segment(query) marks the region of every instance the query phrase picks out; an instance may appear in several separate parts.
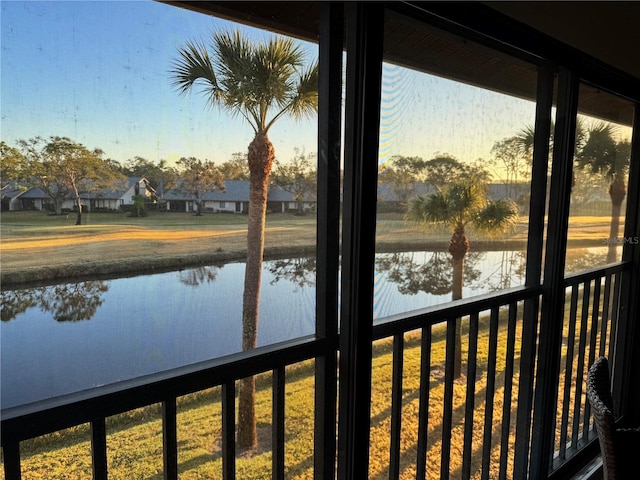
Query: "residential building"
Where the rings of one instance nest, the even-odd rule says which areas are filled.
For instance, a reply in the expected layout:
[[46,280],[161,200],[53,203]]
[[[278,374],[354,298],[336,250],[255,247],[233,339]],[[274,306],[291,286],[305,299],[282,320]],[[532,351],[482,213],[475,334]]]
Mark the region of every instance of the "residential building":
[[[155,201],[155,191],[145,178],[135,177],[128,177],[113,188],[103,191],[80,194],[81,202],[85,211],[116,211],[125,206],[131,206],[134,202],[132,198],[136,195],[143,195],[151,202]],[[44,211],[51,202],[48,196],[40,187],[32,187],[16,195],[12,200],[9,210],[37,210]],[[73,211],[77,208],[75,199],[69,198],[63,202],[62,211]]]
[[[249,204],[249,181],[243,180],[225,180],[225,190],[218,190],[208,191],[203,194],[204,212],[217,213],[247,213]],[[174,188],[166,193],[163,199],[166,203],[166,210],[177,212],[196,212],[197,206],[195,196],[178,188]],[[292,194],[275,185],[271,185],[269,190],[268,203],[268,211],[281,213],[298,210],[298,204],[294,199]],[[315,210],[315,200],[306,194],[303,204],[303,210],[308,211]]]

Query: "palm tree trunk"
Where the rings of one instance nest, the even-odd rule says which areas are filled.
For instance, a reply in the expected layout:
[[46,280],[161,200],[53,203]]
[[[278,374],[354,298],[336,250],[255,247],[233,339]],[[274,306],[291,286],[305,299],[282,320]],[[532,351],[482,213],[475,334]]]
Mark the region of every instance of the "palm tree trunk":
[[[462,291],[464,271],[464,257],[458,258],[454,257],[452,261],[453,268],[452,289],[452,300],[457,300],[462,298]],[[455,341],[454,374],[454,378],[458,378],[461,376],[462,368],[461,335],[461,322],[460,318],[457,318],[455,324]]]
[[[258,133],[249,146],[248,159],[250,174],[250,195],[248,219],[247,253],[243,300],[242,335],[242,346],[244,351],[256,348],[257,342],[258,314],[264,244],[264,234],[269,176],[274,158],[274,149],[266,134]],[[250,449],[255,447],[257,443],[256,421],[255,414],[255,380],[253,376],[241,380],[239,390],[239,407],[237,440],[239,449]]]
[[453,268],[452,291],[452,300],[457,300],[462,298],[462,293],[464,270],[464,257],[457,258],[455,256],[452,261]]
[[624,180],[620,174],[616,174],[609,188],[609,193],[612,203],[610,231],[608,245],[607,263],[615,262],[617,257],[616,253],[617,243],[619,233],[620,223],[621,205],[626,193],[626,187],[624,183]]
[[[453,268],[452,277],[452,300],[454,301],[462,298],[462,293],[464,274],[464,259],[466,254],[469,249],[469,243],[466,237],[463,225],[457,225],[450,241],[449,248],[449,252],[452,256],[452,264]],[[454,347],[455,351],[454,364],[454,378],[460,378],[462,371],[461,332],[461,320],[458,318],[455,323],[455,343]]]

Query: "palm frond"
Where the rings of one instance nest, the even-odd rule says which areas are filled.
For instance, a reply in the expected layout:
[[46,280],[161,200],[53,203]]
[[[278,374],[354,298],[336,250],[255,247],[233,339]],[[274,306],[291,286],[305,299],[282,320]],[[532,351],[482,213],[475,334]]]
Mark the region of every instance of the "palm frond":
[[535,130],[532,125],[528,125],[520,131],[515,137],[523,154],[527,155],[531,155],[533,150],[534,141],[535,135]]
[[606,177],[611,178],[617,173],[623,171],[629,159],[623,155],[619,155],[619,151],[618,144],[615,139],[616,129],[613,125],[605,122],[596,122],[588,127],[586,131],[586,139],[581,149],[577,153],[576,160],[578,168],[587,169],[593,173],[605,175]]
[[310,117],[317,113],[318,105],[318,63],[316,62],[300,75],[299,78],[289,90],[294,93],[287,100],[288,103],[284,104],[281,109],[269,122],[266,127],[266,131],[282,116],[286,114],[291,114],[294,118],[299,119],[306,117]]
[[423,224],[436,223],[450,223],[451,219],[449,200],[445,194],[441,192],[437,192],[432,194],[419,196],[412,199],[409,204],[409,208],[406,217],[408,220]]
[[486,200],[486,192],[483,184],[472,181],[460,182],[452,184],[446,191],[450,206],[451,211],[455,213],[458,218],[468,219],[473,217],[474,212],[478,211],[484,207]]
[[482,209],[478,213],[473,223],[476,228],[490,234],[500,233],[504,232],[513,226],[517,220],[518,216],[518,208],[514,201],[507,198],[503,198],[496,201],[491,201]]
[[173,63],[173,67],[170,71],[173,77],[173,86],[178,89],[181,94],[186,94],[196,83],[200,81],[204,83],[203,93],[207,95],[210,103],[214,104],[220,102],[224,96],[222,90],[219,88],[214,68],[205,45],[198,42],[188,42],[185,47],[178,50],[178,57]]
[[203,43],[189,43],[179,51],[179,55],[170,72],[174,78],[174,85],[182,93],[188,92],[196,82],[202,81],[210,104],[222,106],[233,114],[241,116],[248,121],[256,132],[266,132],[273,123],[284,114],[295,116],[310,115],[317,110],[317,63],[301,74],[304,57],[303,52],[293,39],[274,36],[267,42],[253,43],[239,30],[229,32],[223,31],[213,34],[210,53]]
[[301,74],[297,84],[296,93],[291,101],[291,112],[295,117],[299,118],[312,115],[317,112],[318,104],[318,87],[319,67],[317,62],[316,62]]

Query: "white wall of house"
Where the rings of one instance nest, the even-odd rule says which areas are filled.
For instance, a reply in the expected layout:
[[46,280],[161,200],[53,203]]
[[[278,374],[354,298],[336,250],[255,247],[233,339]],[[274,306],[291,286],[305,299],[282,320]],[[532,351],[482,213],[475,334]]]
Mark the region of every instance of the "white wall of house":
[[9,202],[9,211],[23,210],[22,209],[22,199],[21,201],[19,194],[18,196],[11,198]]
[[[282,202],[281,205],[282,207],[281,212],[284,213],[287,211],[298,211],[299,206],[297,202]],[[302,202],[302,208],[304,212],[308,212],[313,211],[315,207],[315,203],[311,202]]]
[[[133,205],[133,198],[136,193],[134,184],[121,195],[117,197],[112,193],[106,195],[113,195],[109,198],[95,198],[91,199],[85,198],[81,198],[81,202],[85,211],[90,211],[92,204],[94,208],[114,210],[118,210],[121,205]],[[44,210],[44,204],[52,202],[49,198],[32,198],[24,201],[29,203],[37,210]],[[20,195],[11,200],[10,205],[10,210],[22,210],[24,207],[24,203]],[[148,189],[145,181],[138,181],[139,189],[139,193],[148,198],[153,195],[153,190]],[[62,205],[62,209],[66,209],[73,210],[76,206],[76,200],[72,198],[65,200]],[[169,209],[169,203],[166,208]]]
[[[135,183],[119,198],[124,201],[124,204],[131,205],[134,203],[133,197],[136,195],[135,188]],[[139,194],[144,196],[148,198],[151,196],[151,192],[146,188],[146,184],[143,180],[138,182],[139,188]]]
[[89,203],[92,203],[96,209],[100,209],[117,210],[122,202],[117,199],[94,199]]
[[236,202],[224,201],[225,202],[219,201],[205,201],[204,204],[205,211],[222,212],[227,212],[234,213],[236,210]]

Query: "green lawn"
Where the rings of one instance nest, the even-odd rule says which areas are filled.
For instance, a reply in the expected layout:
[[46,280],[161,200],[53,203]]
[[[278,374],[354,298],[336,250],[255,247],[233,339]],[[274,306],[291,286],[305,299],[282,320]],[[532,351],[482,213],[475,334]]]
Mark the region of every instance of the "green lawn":
[[[220,387],[178,398],[178,460],[181,479],[222,479]],[[162,479],[162,429],[159,405],[154,405],[107,419],[109,475],[114,479]],[[287,479],[311,479],[313,470],[313,415],[314,391],[313,360],[287,367],[286,390],[286,437],[285,458]],[[78,479],[91,478],[89,426],[83,425],[21,443],[24,479],[44,479],[57,478]],[[388,476],[392,371],[392,339],[375,341],[372,371],[371,430],[369,479],[386,480]],[[415,479],[415,463],[417,447],[420,370],[420,331],[405,333],[405,343],[402,397],[403,403],[401,446],[401,480]],[[445,326],[435,326],[432,331],[427,458],[427,471],[439,473],[444,399]],[[258,376],[256,405],[260,446],[256,451],[237,453],[237,475],[241,480],[271,479],[271,375],[267,373]],[[488,315],[480,316],[474,402],[472,453],[472,478],[480,478],[485,414],[489,340]],[[498,477],[507,348],[506,311],[501,311],[498,333],[495,394],[490,398],[493,408],[490,465],[490,479]],[[468,354],[468,318],[463,323],[463,377],[454,381],[453,412],[450,468],[451,478],[460,478],[466,408],[466,361]],[[515,332],[515,369],[511,404],[508,461],[508,472],[513,466],[516,402],[518,393],[520,340],[522,336],[522,324],[518,321]],[[559,380],[561,403],[564,378],[562,373]],[[566,358],[566,344],[563,348],[562,372]],[[556,435],[558,439],[560,424],[558,420]],[[570,429],[573,415],[569,410]],[[577,360],[573,357],[574,375]],[[568,328],[565,322],[565,336]]]
[[[221,479],[221,415],[220,388],[216,388],[178,399],[178,430],[180,479]],[[108,419],[108,456],[110,479],[162,479],[162,443],[160,405],[154,405]],[[314,392],[313,361],[308,361],[287,368],[286,396],[286,459],[287,479],[311,479],[313,466],[313,414]],[[84,425],[21,443],[24,479],[67,478],[91,478],[89,427]],[[374,346],[372,401],[371,459],[370,478],[376,480],[387,479],[391,398],[392,343],[389,339],[377,342]],[[420,375],[420,332],[410,332],[405,335],[402,444],[403,480],[414,476],[418,417],[418,391]],[[258,378],[257,411],[260,444],[256,452],[238,453],[237,464],[238,479],[271,479],[271,374],[263,374]],[[439,472],[444,386],[445,330],[441,327],[434,327],[431,360],[428,469]],[[481,442],[485,397],[488,333],[487,320],[481,320],[475,402],[473,462],[475,469],[479,468],[481,457]],[[462,445],[466,388],[466,378],[455,380],[453,445]],[[494,432],[499,434],[504,377],[498,374],[496,393],[494,397]],[[498,355],[498,373],[505,369],[506,333],[501,327]],[[453,451],[451,471],[460,473],[461,458]],[[497,462],[499,451],[497,446],[492,449],[493,464]],[[463,341],[463,355],[466,355],[465,337]]]
[[[101,213],[87,214],[83,225],[75,226],[73,217],[47,215],[41,212],[4,212],[1,218],[2,236],[0,243],[2,254],[2,283],[7,284],[95,274],[115,274],[184,267],[241,259],[246,255],[246,216],[230,214],[207,214],[200,216],[184,213],[151,212],[147,217],[129,217],[125,214]],[[313,251],[316,241],[315,215],[299,216],[289,214],[268,214],[265,241],[266,255],[279,253],[284,244],[290,252]]]

